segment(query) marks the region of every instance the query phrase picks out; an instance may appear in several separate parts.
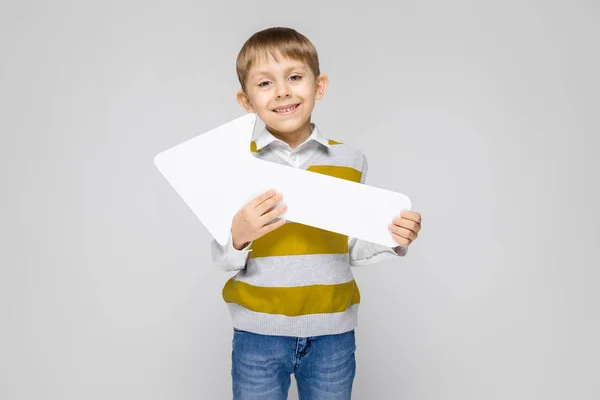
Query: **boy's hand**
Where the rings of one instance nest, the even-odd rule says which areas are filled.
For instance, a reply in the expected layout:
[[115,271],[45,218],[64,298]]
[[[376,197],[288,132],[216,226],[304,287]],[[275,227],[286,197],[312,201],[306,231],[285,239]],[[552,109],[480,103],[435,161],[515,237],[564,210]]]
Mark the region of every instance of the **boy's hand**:
[[240,250],[247,245],[248,242],[255,240],[285,224],[286,220],[282,218],[275,222],[270,224],[266,224],[280,215],[287,209],[287,205],[281,204],[272,210],[270,209],[283,198],[280,192],[278,195],[275,190],[271,189],[252,200],[244,207],[237,212],[233,219],[231,229],[234,249]]
[[418,212],[410,211],[402,211],[400,217],[394,218],[392,222],[388,227],[393,234],[394,239],[400,246],[408,246],[416,239],[421,228],[421,216]]

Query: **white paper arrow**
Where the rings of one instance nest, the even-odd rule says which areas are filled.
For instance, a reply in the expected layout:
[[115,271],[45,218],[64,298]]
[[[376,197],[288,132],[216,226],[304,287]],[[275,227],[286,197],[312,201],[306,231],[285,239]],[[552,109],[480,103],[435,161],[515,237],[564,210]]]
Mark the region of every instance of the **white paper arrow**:
[[411,201],[403,194],[322,174],[258,159],[251,154],[250,145],[256,121],[256,114],[250,113],[160,153],[154,159],[155,164],[163,175],[221,246],[226,244],[234,215],[251,200],[271,188],[283,194],[283,202],[289,207],[280,217],[292,221],[391,247],[398,246],[387,227],[402,210],[411,210]]

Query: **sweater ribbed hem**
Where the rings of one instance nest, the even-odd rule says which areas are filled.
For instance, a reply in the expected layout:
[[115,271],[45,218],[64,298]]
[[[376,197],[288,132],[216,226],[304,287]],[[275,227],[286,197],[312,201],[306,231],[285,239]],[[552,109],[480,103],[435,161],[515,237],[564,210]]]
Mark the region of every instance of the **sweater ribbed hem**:
[[355,304],[351,306],[343,312],[335,313],[313,314],[291,317],[283,315],[254,312],[234,303],[227,303],[232,319],[233,327],[242,330],[265,335],[270,335],[300,337],[311,337],[325,335],[344,333],[356,328],[357,324],[357,313],[359,304]]

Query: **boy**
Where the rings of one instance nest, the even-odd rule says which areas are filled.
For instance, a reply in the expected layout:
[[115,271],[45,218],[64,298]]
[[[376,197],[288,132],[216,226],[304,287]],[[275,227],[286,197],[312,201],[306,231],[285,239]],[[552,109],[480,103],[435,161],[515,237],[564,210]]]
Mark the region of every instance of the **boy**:
[[[214,263],[225,271],[239,271],[224,285],[223,296],[232,316],[234,331],[232,345],[232,378],[234,399],[287,399],[292,372],[296,378],[300,399],[350,399],[355,370],[355,329],[360,295],[350,267],[374,263],[386,257],[404,256],[420,230],[421,214],[406,210],[387,227],[399,246],[391,248],[285,220],[279,217],[285,212],[282,195],[270,190],[248,203],[233,218],[229,241],[224,247],[213,240],[211,248]],[[320,73],[316,48],[307,38],[293,29],[271,28],[256,33],[244,44],[237,58],[237,72],[241,87],[236,99],[247,112],[256,113],[264,128],[257,130],[250,146],[253,155],[261,159],[355,181],[365,183],[368,162],[363,154],[347,145],[325,138],[310,119],[315,102],[323,97],[328,83],[327,76]]]

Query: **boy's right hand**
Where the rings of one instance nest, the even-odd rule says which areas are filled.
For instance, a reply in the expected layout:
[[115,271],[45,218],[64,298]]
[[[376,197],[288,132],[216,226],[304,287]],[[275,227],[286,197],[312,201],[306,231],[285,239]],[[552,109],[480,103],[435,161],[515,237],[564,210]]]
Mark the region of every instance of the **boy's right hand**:
[[282,218],[275,222],[266,224],[280,215],[287,209],[287,205],[282,204],[271,210],[282,198],[281,192],[277,194],[275,190],[271,189],[252,200],[244,207],[237,212],[233,219],[231,228],[233,244],[234,249],[240,250],[245,247],[248,243],[284,225],[286,221]]

